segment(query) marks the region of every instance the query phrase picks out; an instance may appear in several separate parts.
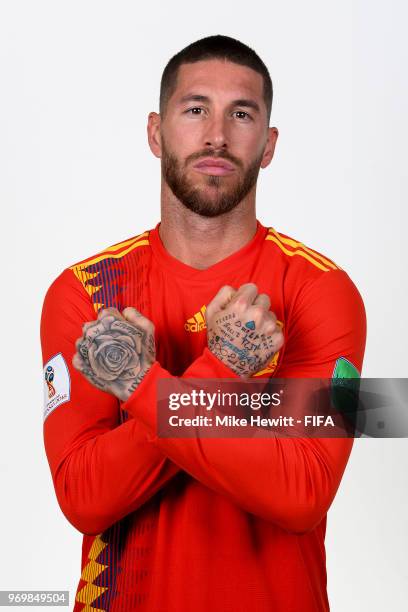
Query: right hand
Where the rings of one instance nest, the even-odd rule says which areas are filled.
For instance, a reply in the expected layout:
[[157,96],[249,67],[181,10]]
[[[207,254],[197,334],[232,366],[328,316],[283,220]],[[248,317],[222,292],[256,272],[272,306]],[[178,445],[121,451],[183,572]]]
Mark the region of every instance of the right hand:
[[109,307],[99,311],[97,321],[85,322],[82,329],[83,334],[76,342],[76,352],[73,357],[72,362],[75,368],[80,371],[91,384],[104,391],[112,393],[122,401],[126,401],[140,383],[156,359],[154,332],[154,324],[133,307],[126,307],[121,314],[117,308]]
[[207,307],[205,312],[208,347],[211,352],[237,374],[244,378],[249,377],[263,368],[268,364],[272,357],[283,346],[284,338],[281,329],[277,324],[277,319],[274,313],[270,310],[270,300],[268,294],[258,294],[258,287],[252,283],[247,283],[240,286],[238,290],[228,286],[223,286]]

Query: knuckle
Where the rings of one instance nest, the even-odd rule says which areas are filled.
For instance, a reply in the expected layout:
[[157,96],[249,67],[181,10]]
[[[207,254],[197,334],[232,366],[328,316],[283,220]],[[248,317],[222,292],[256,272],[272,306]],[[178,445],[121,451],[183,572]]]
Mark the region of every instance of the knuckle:
[[273,331],[268,333],[270,333],[274,332],[278,328],[276,320],[276,318],[273,314],[268,312],[265,316],[265,323],[268,328],[272,330]]
[[239,309],[246,309],[247,305],[247,300],[245,296],[243,295],[239,295],[234,302],[234,307],[238,308]]
[[274,333],[275,341],[279,344],[283,344],[284,340],[284,335],[278,326],[277,331],[276,332],[276,327]]
[[82,332],[84,339],[86,336],[87,332],[95,326],[95,322],[85,322],[82,326]]
[[102,308],[102,309],[98,311],[98,319],[102,318],[106,316],[111,315],[120,316],[120,314],[117,308],[113,307],[105,307],[107,308]]
[[252,289],[258,289],[257,285],[255,283],[249,282],[250,283],[245,283],[240,286],[239,289],[249,288]]
[[284,343],[284,339],[283,335],[281,336],[279,336],[277,340],[277,349],[275,350],[279,350],[282,347]]
[[265,327],[267,335],[268,334],[272,334],[276,332],[277,328],[276,321],[273,319],[268,317],[265,323]]
[[252,309],[252,313],[256,318],[260,318],[264,315],[265,311],[264,307],[262,305],[258,304],[255,304]]
[[268,305],[269,308],[271,301],[268,295],[264,293],[263,294],[259,294],[259,296],[258,296],[261,302]]
[[129,306],[125,308],[124,308],[122,312],[123,315],[133,315],[138,317],[140,316],[144,316],[134,307]]
[[83,335],[83,339],[87,340],[88,339],[90,338],[91,332],[93,328],[92,326],[88,326],[84,331]]

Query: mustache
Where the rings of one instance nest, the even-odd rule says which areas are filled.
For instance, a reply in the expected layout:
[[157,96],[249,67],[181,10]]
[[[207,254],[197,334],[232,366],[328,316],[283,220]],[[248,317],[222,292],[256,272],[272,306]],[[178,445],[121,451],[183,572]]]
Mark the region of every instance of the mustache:
[[185,165],[191,162],[198,160],[202,158],[214,157],[215,159],[220,158],[224,159],[231,162],[239,167],[243,167],[241,161],[231,154],[225,150],[221,150],[217,151],[212,149],[208,149],[192,154],[185,159]]

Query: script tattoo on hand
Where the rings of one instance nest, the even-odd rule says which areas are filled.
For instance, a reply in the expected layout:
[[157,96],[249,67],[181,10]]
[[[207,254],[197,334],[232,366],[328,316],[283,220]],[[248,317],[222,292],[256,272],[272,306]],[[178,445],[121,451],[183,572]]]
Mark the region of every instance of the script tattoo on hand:
[[217,327],[216,333],[213,329],[208,329],[208,345],[211,351],[224,362],[234,371],[238,374],[244,376],[251,372],[255,372],[261,369],[269,362],[275,351],[273,339],[269,336],[257,332],[255,323],[253,321],[244,323],[238,319],[235,313],[230,314],[219,318],[215,320]]
[[237,290],[227,285],[221,288],[206,309],[207,335],[208,349],[240,377],[248,377],[263,369],[283,344],[283,334],[281,329],[277,324],[276,316],[270,309],[270,298],[265,294],[259,294],[256,284],[246,283]]
[[82,337],[77,340],[76,345],[77,352],[73,358],[73,364],[95,387],[113,394],[125,402],[138,386],[154,362],[156,354],[153,323],[133,308],[132,321],[126,320],[116,308],[109,308],[99,312],[97,321],[84,324]]

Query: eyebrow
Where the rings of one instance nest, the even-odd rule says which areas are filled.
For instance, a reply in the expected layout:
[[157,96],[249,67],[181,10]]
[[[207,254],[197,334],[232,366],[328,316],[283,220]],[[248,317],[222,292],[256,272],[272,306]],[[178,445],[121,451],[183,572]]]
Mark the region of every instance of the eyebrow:
[[[239,98],[231,102],[231,106],[240,106],[250,108],[256,112],[260,113],[260,108],[258,104],[255,100],[244,98]],[[186,102],[195,101],[197,102],[210,103],[210,97],[198,94],[188,94],[179,99],[179,103],[182,104]]]

